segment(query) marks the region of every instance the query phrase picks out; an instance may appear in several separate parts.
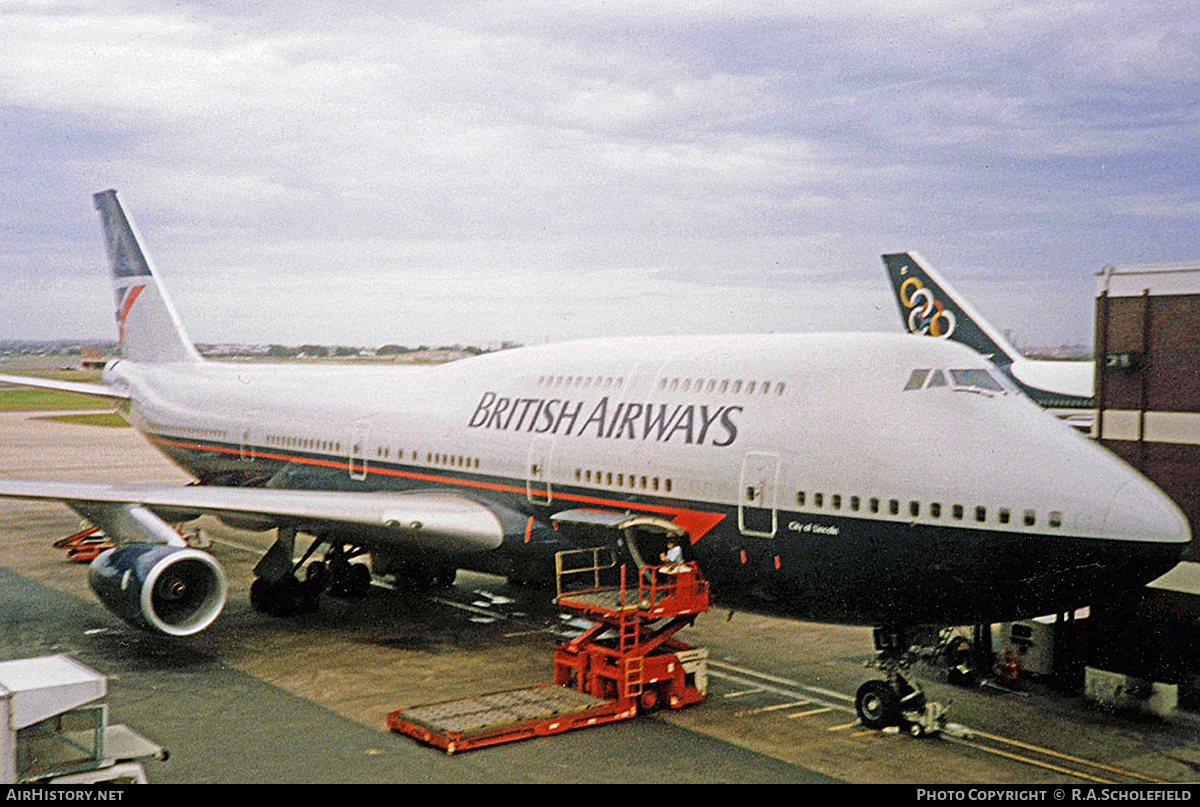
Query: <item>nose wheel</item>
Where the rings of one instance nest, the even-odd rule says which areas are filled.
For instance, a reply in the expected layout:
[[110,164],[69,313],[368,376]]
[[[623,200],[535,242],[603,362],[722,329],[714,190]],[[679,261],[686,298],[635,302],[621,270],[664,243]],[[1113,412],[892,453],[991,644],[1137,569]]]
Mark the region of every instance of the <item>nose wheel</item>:
[[906,678],[900,670],[912,664],[902,630],[894,629],[875,629],[875,641],[877,656],[874,665],[885,673],[885,678],[868,681],[858,688],[855,700],[856,712],[862,725],[875,731],[897,726],[916,738],[938,733],[943,729],[945,709],[941,704],[928,702],[920,686]]
[[867,728],[880,729],[899,724],[900,714],[899,699],[891,684],[884,680],[872,680],[863,684],[858,690],[855,701],[856,710],[860,721]]

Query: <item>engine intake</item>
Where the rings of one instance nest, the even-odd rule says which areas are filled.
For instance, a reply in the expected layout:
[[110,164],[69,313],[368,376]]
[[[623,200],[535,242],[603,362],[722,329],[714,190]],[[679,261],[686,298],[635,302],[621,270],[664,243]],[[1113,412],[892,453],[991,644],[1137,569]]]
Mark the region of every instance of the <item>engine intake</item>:
[[220,613],[226,601],[227,587],[223,571],[211,555],[191,548],[145,543],[132,543],[108,550],[97,557],[89,567],[89,583],[93,591],[105,606],[124,621],[136,627],[173,636],[192,635],[208,627]]

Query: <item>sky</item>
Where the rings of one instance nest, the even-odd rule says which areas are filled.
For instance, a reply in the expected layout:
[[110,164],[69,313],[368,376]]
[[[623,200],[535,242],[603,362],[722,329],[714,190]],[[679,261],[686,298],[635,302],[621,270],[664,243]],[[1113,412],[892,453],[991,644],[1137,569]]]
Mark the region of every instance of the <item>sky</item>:
[[879,255],[915,249],[1020,345],[1091,342],[1096,272],[1106,265],[1199,260],[1200,18],[1189,3],[1166,0],[746,0],[577,0],[254,2],[130,0],[0,0],[0,168],[7,197],[0,209],[0,339],[112,338],[113,300],[92,192],[116,188],[194,341],[350,345],[537,342],[627,334],[901,330]]

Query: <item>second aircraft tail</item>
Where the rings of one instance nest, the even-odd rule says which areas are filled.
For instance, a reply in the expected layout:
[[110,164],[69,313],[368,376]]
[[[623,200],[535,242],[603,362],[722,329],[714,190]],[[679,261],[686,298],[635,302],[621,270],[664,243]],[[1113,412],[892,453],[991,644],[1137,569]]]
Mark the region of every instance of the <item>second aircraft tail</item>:
[[953,340],[968,346],[997,364],[1007,365],[1020,358],[1020,353],[993,327],[980,315],[915,252],[882,255],[904,325],[909,332]]
[[200,361],[200,357],[143,252],[131,224],[123,212],[114,190],[107,190],[93,195],[94,204],[101,216],[116,298],[116,319],[122,357],[137,362],[154,363],[188,361]]

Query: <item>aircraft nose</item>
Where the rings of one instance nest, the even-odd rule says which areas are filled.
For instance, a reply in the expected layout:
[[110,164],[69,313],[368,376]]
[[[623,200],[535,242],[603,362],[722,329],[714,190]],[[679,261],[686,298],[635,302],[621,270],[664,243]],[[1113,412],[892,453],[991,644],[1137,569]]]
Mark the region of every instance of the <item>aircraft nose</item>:
[[1103,526],[1103,533],[1106,537],[1131,542],[1177,546],[1181,555],[1191,541],[1191,530],[1187,519],[1181,510],[1166,494],[1140,475],[1134,475],[1123,484],[1112,498]]

